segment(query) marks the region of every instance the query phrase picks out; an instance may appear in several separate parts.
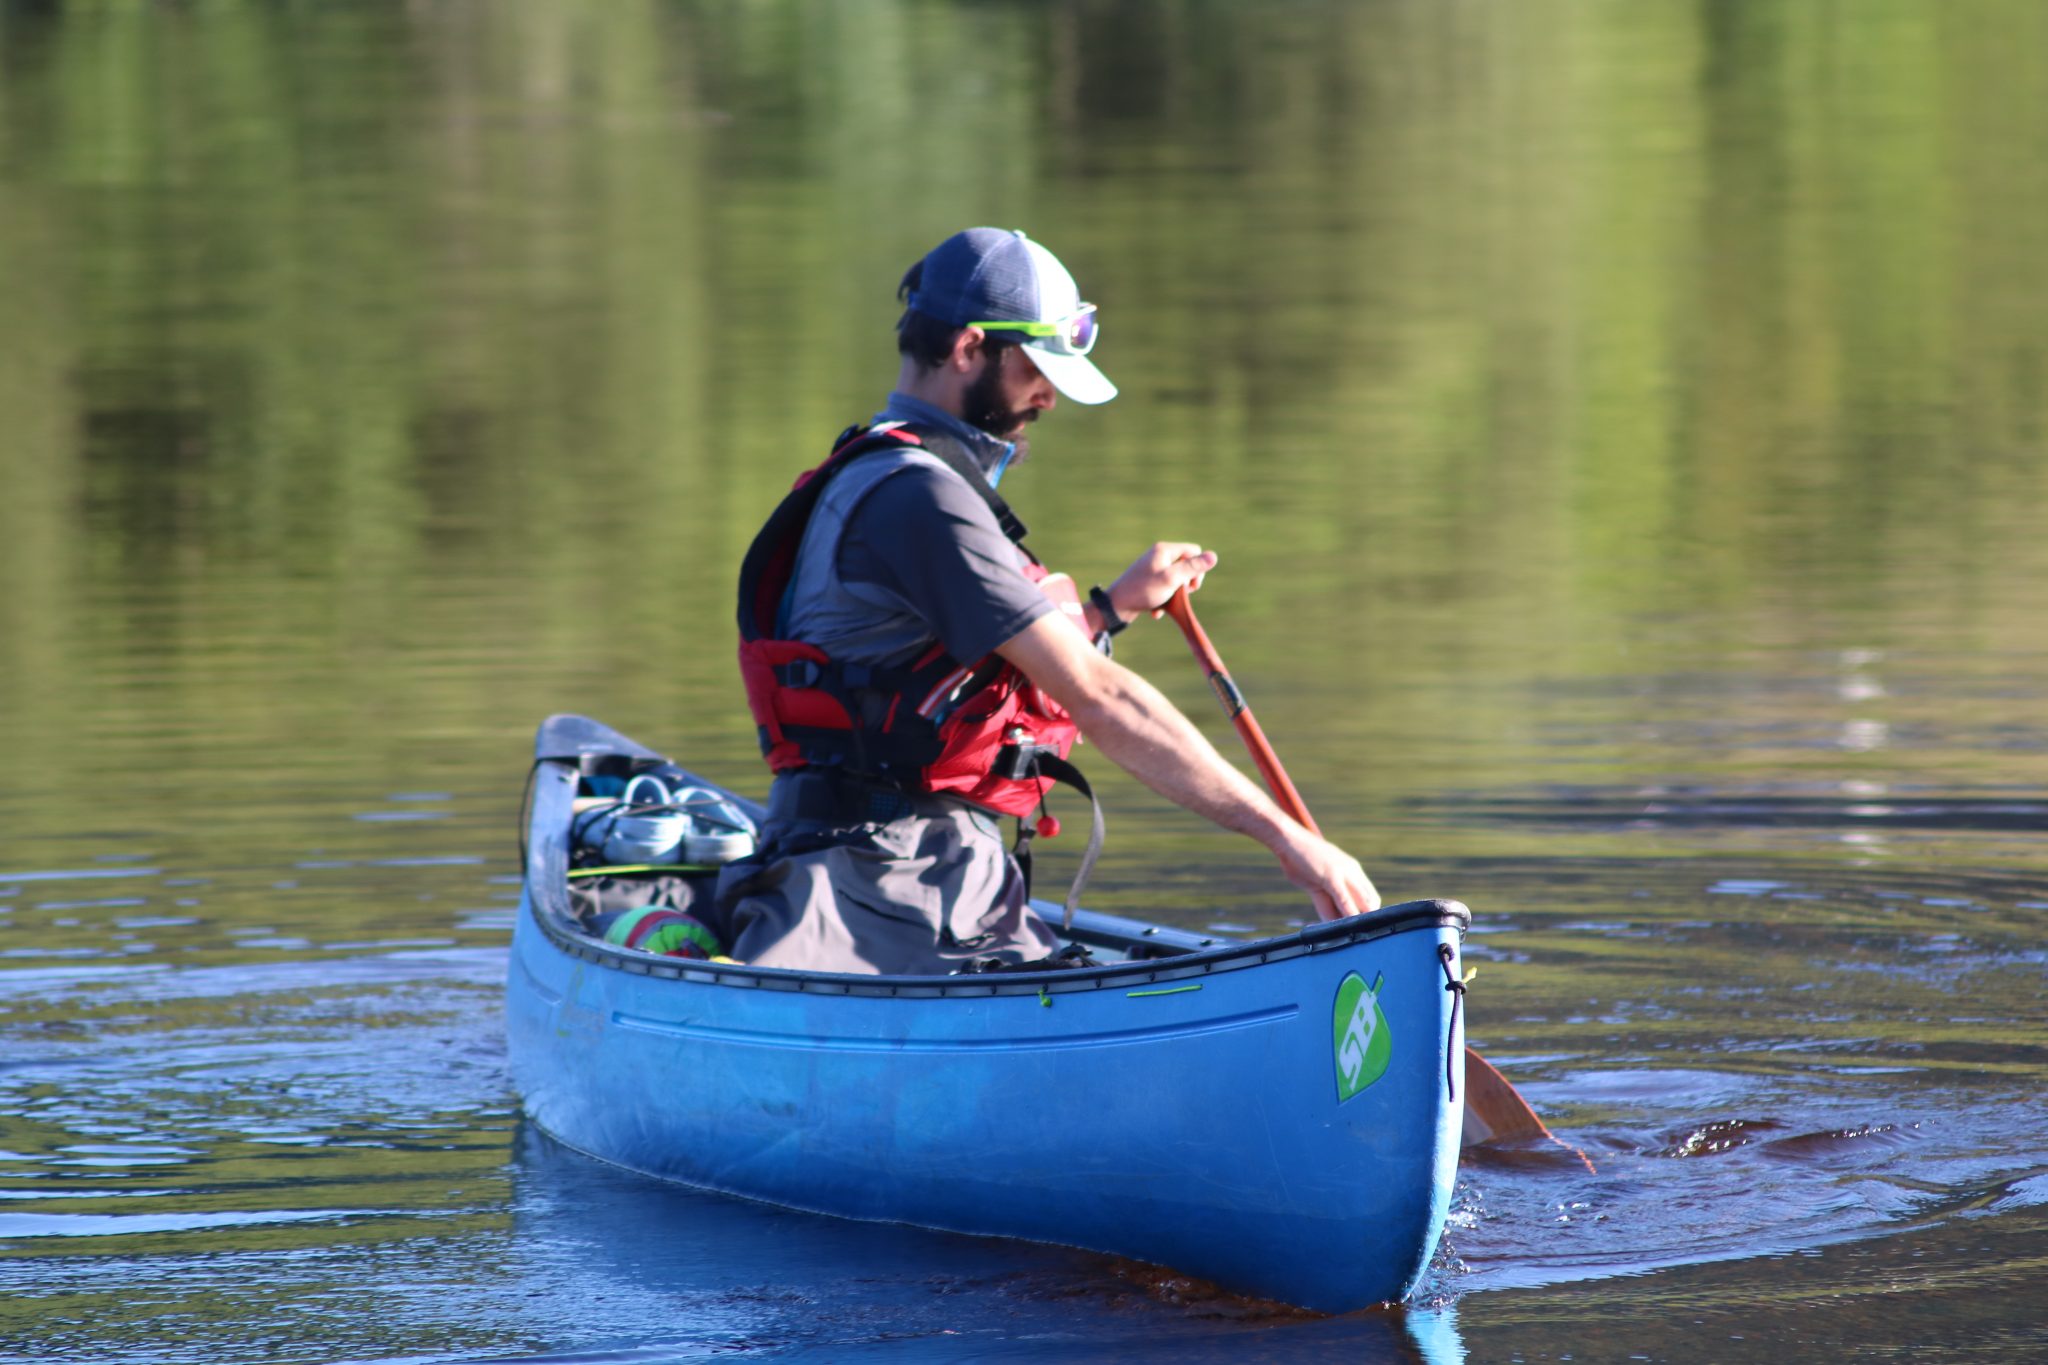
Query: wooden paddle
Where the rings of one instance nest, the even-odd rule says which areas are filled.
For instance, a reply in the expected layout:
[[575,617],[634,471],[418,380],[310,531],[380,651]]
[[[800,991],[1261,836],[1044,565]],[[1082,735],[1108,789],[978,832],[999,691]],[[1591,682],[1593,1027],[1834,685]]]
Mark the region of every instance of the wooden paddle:
[[[1213,691],[1240,735],[1278,805],[1291,817],[1319,837],[1320,831],[1194,613],[1185,587],[1177,590],[1164,609],[1181,628],[1198,662],[1206,671]],[[1468,1046],[1466,1050],[1464,1145],[1469,1146],[1495,1139],[1547,1138],[1569,1149],[1569,1145],[1554,1137],[1526,1101],[1500,1072]]]

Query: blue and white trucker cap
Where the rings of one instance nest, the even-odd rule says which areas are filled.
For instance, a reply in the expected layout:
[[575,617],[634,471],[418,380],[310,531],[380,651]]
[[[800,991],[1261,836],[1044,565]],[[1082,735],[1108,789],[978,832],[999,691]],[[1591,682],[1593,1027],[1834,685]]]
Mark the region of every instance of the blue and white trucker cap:
[[[906,294],[909,308],[952,326],[1007,321],[1053,324],[1077,315],[1084,306],[1071,274],[1048,250],[1019,231],[977,226],[955,234],[923,257],[916,287]],[[1086,355],[1071,353],[1052,338],[1027,337],[1023,344],[1028,357],[1065,397],[1083,404],[1103,404],[1116,396],[1117,389]]]

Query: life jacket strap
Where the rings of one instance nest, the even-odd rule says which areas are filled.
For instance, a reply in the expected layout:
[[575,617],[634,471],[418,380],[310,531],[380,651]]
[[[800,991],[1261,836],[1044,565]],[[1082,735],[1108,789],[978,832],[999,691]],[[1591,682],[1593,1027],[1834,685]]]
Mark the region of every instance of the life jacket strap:
[[927,436],[919,446],[923,451],[939,460],[963,479],[988,508],[1006,537],[1013,543],[1020,545],[1028,533],[1025,525],[990,483],[978,464],[969,457],[962,446],[951,438]]
[[893,691],[916,685],[929,671],[910,667],[892,668],[834,661],[828,666],[812,659],[796,659],[772,666],[771,670],[778,684],[788,688],[824,688],[837,693],[871,689]]
[[[1071,936],[1073,917],[1083,889],[1101,853],[1105,835],[1105,822],[1100,802],[1089,781],[1078,767],[1052,750],[1033,746],[1011,745],[998,752],[998,771],[1007,776],[1046,778],[1070,786],[1087,797],[1091,806],[1091,832],[1064,902],[1062,932]],[[1032,840],[1038,832],[1019,817],[1018,835],[1013,854],[1023,875],[1028,899],[1032,876]],[[1028,760],[1028,769],[1020,773],[1003,772],[1004,756],[1026,748],[1034,751]],[[1040,813],[1046,813],[1041,782]]]

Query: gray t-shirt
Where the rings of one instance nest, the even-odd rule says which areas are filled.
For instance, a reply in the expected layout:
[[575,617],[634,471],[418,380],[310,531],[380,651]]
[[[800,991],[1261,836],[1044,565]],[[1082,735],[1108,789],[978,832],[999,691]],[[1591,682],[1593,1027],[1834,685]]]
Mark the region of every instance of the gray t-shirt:
[[[1027,558],[1004,534],[986,504],[961,478],[943,469],[917,464],[888,475],[858,504],[839,545],[837,569],[844,589],[882,614],[920,623],[924,643],[908,653],[914,658],[936,638],[952,657],[967,664],[980,659],[1057,606],[1021,572]],[[901,658],[860,661],[871,663],[904,663]]]

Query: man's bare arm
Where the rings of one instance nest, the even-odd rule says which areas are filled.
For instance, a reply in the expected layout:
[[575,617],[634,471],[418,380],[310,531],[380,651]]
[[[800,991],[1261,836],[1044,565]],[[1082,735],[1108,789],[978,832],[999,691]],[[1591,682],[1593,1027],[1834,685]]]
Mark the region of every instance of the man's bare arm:
[[1368,912],[1379,907],[1378,893],[1355,859],[1291,820],[1251,781],[1224,760],[1197,728],[1145,679],[1104,656],[1058,615],[1046,615],[998,647],[998,652],[1071,713],[1091,743],[1150,789],[1221,826],[1257,839],[1276,855],[1289,879],[1310,894],[1322,918]]

